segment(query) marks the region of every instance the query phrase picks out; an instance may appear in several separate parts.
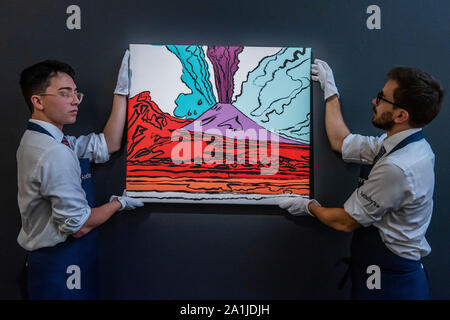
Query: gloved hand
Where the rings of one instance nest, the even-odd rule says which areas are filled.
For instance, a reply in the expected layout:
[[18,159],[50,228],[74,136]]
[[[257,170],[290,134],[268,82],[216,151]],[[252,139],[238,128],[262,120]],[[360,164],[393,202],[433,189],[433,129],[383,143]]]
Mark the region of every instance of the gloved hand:
[[125,189],[122,196],[118,196],[114,195],[110,197],[110,202],[117,198],[119,202],[120,202],[122,206],[120,210],[119,208],[119,211],[126,210],[132,210],[136,208],[136,207],[140,207],[144,206],[144,203],[142,201],[128,197],[126,195],[126,191]]
[[319,206],[321,205],[314,199],[308,199],[301,197],[294,197],[296,198],[291,198],[283,200],[278,204],[280,208],[285,209],[290,213],[295,216],[300,216],[309,214],[310,215],[314,217],[314,215],[309,211],[308,207],[309,203],[313,202],[315,204]]
[[311,64],[311,76],[312,80],[320,82],[321,87],[324,92],[324,100],[326,101],[327,99],[335,94],[339,97],[339,93],[335,84],[333,73],[331,69],[326,62],[318,59],[315,59],[313,64]]
[[129,95],[130,86],[129,71],[129,61],[130,53],[128,49],[127,49],[123,57],[121,66],[119,72],[116,87],[114,93],[114,94],[125,95],[125,96]]

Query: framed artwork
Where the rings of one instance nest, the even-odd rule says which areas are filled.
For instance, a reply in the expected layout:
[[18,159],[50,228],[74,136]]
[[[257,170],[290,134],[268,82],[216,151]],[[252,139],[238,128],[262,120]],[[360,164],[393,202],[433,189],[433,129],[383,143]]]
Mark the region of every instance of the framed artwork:
[[281,198],[297,196],[309,197],[311,189],[311,125],[310,78],[311,48],[228,46],[176,45],[132,45],[130,47],[130,94],[128,102],[126,180],[127,195],[149,202],[231,203],[248,204],[277,204]]

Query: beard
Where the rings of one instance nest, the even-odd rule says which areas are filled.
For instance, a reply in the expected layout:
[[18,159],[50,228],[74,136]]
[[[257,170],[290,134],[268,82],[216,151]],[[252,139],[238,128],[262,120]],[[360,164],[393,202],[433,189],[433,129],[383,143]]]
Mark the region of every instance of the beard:
[[[392,129],[395,124],[393,117],[393,113],[391,112],[384,112],[379,116],[378,117],[375,113],[372,119],[372,124],[377,128],[387,131]],[[376,112],[376,110],[373,111]]]

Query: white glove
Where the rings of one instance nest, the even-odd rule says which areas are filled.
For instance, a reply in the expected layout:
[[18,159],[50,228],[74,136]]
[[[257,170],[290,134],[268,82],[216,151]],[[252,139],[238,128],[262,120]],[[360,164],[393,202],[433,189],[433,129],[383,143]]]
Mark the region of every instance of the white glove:
[[306,199],[302,197],[294,197],[296,198],[291,198],[283,200],[281,200],[279,204],[278,204],[280,208],[285,209],[291,214],[295,216],[310,215],[314,217],[314,215],[309,211],[308,206],[311,202],[319,206],[321,205],[314,199]]
[[330,97],[336,94],[339,99],[339,94],[337,88],[335,84],[334,78],[332,70],[325,61],[320,60],[315,58],[314,63],[315,64],[311,64],[311,75],[312,80],[320,82],[321,87],[324,92],[324,100],[326,100]]
[[123,57],[121,66],[119,72],[116,87],[114,93],[114,94],[125,95],[125,96],[129,95],[130,84],[129,75],[129,61],[130,53],[128,49],[127,49]]
[[119,202],[120,202],[122,206],[120,210],[119,208],[119,211],[126,210],[132,210],[136,208],[136,207],[140,207],[144,206],[144,203],[142,201],[128,197],[126,195],[126,191],[125,189],[122,196],[118,196],[114,195],[110,197],[110,202],[117,198]]

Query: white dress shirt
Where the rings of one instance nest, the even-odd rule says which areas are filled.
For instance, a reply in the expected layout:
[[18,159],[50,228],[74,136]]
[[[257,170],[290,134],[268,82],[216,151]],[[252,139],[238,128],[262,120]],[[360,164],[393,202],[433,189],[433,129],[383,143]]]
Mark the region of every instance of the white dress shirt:
[[382,240],[392,252],[406,259],[417,260],[430,253],[431,249],[425,237],[432,216],[434,183],[434,154],[428,142],[424,139],[409,144],[391,154],[387,155],[402,140],[421,129],[410,129],[398,133],[386,138],[386,134],[379,137],[368,137],[355,134],[351,134],[344,139],[342,150],[342,154],[344,161],[370,165],[383,144],[386,150],[386,154],[382,156],[374,166],[363,186],[356,189],[344,205],[344,209],[360,224],[365,227],[372,225],[378,228]]
[[109,159],[108,148],[103,134],[96,134],[92,133],[86,136],[74,137],[66,136],[71,148],[61,143],[63,132],[53,125],[47,122],[31,119],[29,120],[39,125],[49,132],[53,136],[30,130],[26,130],[22,138],[17,152],[18,174],[18,202],[21,215],[22,225],[17,241],[25,250],[32,251],[44,247],[50,247],[66,240],[67,236],[79,230],[89,217],[91,210],[86,199],[86,195],[81,186],[81,171],[78,158],[88,158],[96,163],[102,163]]

